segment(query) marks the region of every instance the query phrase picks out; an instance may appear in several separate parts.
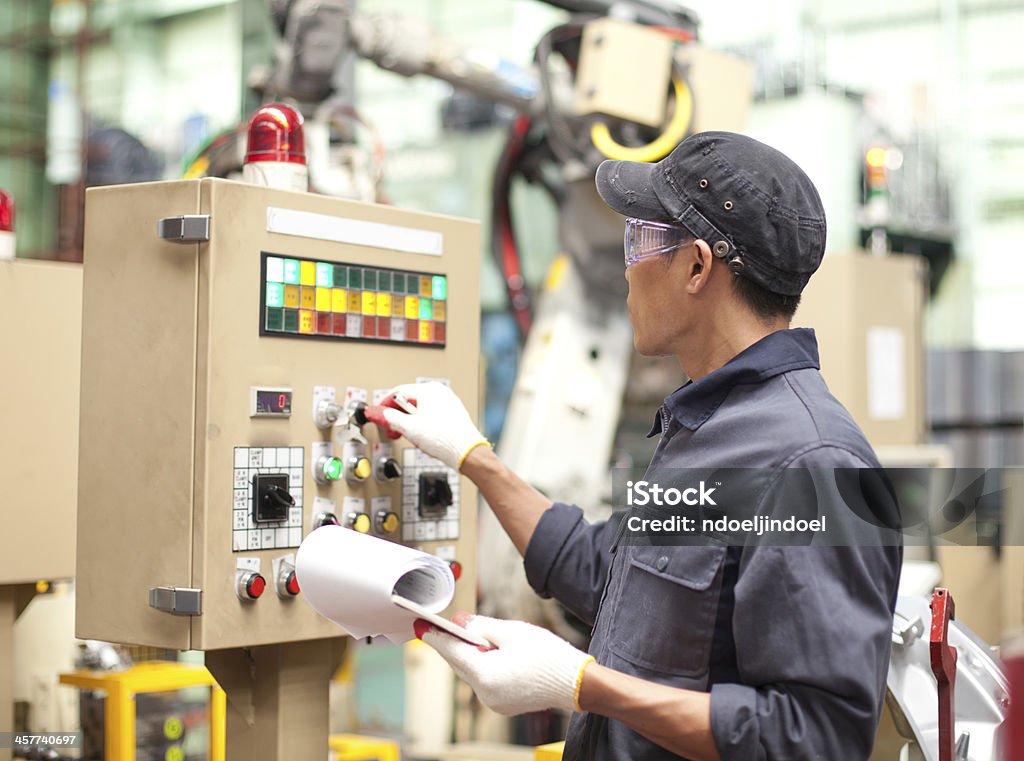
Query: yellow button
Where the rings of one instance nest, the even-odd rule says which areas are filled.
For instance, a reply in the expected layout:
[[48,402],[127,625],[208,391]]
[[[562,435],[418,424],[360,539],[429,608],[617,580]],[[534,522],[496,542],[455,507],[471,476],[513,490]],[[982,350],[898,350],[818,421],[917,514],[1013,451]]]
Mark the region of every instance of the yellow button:
[[430,277],[420,277],[420,284],[419,293],[421,297],[428,298],[432,297],[432,281]]
[[307,287],[303,286],[300,290],[300,307],[304,309],[309,309],[311,310],[316,308],[316,289],[312,287]]
[[315,286],[316,284],[316,271],[315,262],[307,261],[302,261],[300,264],[300,285]]
[[383,517],[381,521],[381,527],[384,533],[392,533],[398,528],[399,522],[398,515],[392,512],[388,512]]
[[360,457],[357,461],[354,467],[354,474],[360,479],[366,479],[372,474],[372,467],[370,461],[364,457]]
[[308,310],[300,310],[299,332],[305,334],[310,334],[315,332],[315,312]]
[[390,294],[384,293],[378,293],[376,297],[377,316],[391,316],[391,298]]
[[300,290],[298,286],[294,285],[286,285],[284,289],[284,307],[298,308],[300,301]]
[[347,302],[347,293],[344,289],[334,288],[332,291],[332,298],[331,311],[341,313],[346,312]]
[[405,315],[406,319],[419,319],[419,298],[414,296],[407,296],[405,299]]
[[361,310],[363,315],[376,315],[376,295],[374,292],[364,291],[361,298]]
[[369,516],[364,513],[358,513],[353,516],[352,523],[352,529],[360,533],[368,533],[371,527],[371,522]]
[[442,322],[446,320],[446,302],[438,300],[435,300],[433,306],[433,318],[435,321]]
[[361,310],[360,292],[356,291],[349,291],[348,296],[348,307],[347,312],[358,315]]
[[330,288],[316,288],[316,307],[317,311],[327,312],[331,311],[332,300]]
[[405,297],[401,295],[391,295],[392,316],[399,317],[404,317]]

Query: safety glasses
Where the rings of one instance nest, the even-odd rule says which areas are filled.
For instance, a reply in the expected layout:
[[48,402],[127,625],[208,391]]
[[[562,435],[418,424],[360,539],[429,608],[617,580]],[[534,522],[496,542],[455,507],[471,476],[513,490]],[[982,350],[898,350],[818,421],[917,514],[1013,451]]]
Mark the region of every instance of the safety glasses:
[[668,253],[683,245],[693,242],[696,238],[685,228],[677,225],[654,222],[633,218],[627,218],[624,236],[624,259],[627,267],[643,259]]

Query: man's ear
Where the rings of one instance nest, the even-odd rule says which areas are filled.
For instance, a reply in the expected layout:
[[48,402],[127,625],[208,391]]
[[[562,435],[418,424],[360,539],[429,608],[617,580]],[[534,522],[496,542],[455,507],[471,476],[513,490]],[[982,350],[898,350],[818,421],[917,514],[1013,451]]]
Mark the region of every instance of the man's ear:
[[713,255],[709,246],[703,239],[697,239],[686,251],[687,271],[688,275],[687,288],[688,292],[695,294],[703,290],[711,280]]

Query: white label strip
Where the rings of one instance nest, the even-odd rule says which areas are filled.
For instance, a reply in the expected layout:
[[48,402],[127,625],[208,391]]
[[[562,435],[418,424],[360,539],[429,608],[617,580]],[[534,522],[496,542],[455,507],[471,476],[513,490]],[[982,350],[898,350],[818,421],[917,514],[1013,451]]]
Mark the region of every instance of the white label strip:
[[443,248],[443,235],[439,232],[288,209],[267,207],[267,232],[282,234],[427,255],[441,256]]

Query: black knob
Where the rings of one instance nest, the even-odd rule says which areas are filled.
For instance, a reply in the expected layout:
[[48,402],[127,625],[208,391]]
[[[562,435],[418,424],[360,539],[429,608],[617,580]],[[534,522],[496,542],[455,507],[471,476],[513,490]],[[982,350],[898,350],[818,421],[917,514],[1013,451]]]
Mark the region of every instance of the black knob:
[[296,504],[294,499],[289,492],[279,486],[270,485],[264,495],[264,500],[269,504],[287,507],[293,506]]
[[393,458],[388,457],[381,465],[380,470],[382,477],[386,480],[393,480],[399,478],[401,475],[401,469],[397,461]]
[[366,425],[369,421],[366,415],[367,403],[360,401],[355,404],[352,411],[352,420],[360,427]]
[[328,525],[340,525],[340,521],[335,514],[328,512],[321,512],[316,515],[313,520],[313,529]]

